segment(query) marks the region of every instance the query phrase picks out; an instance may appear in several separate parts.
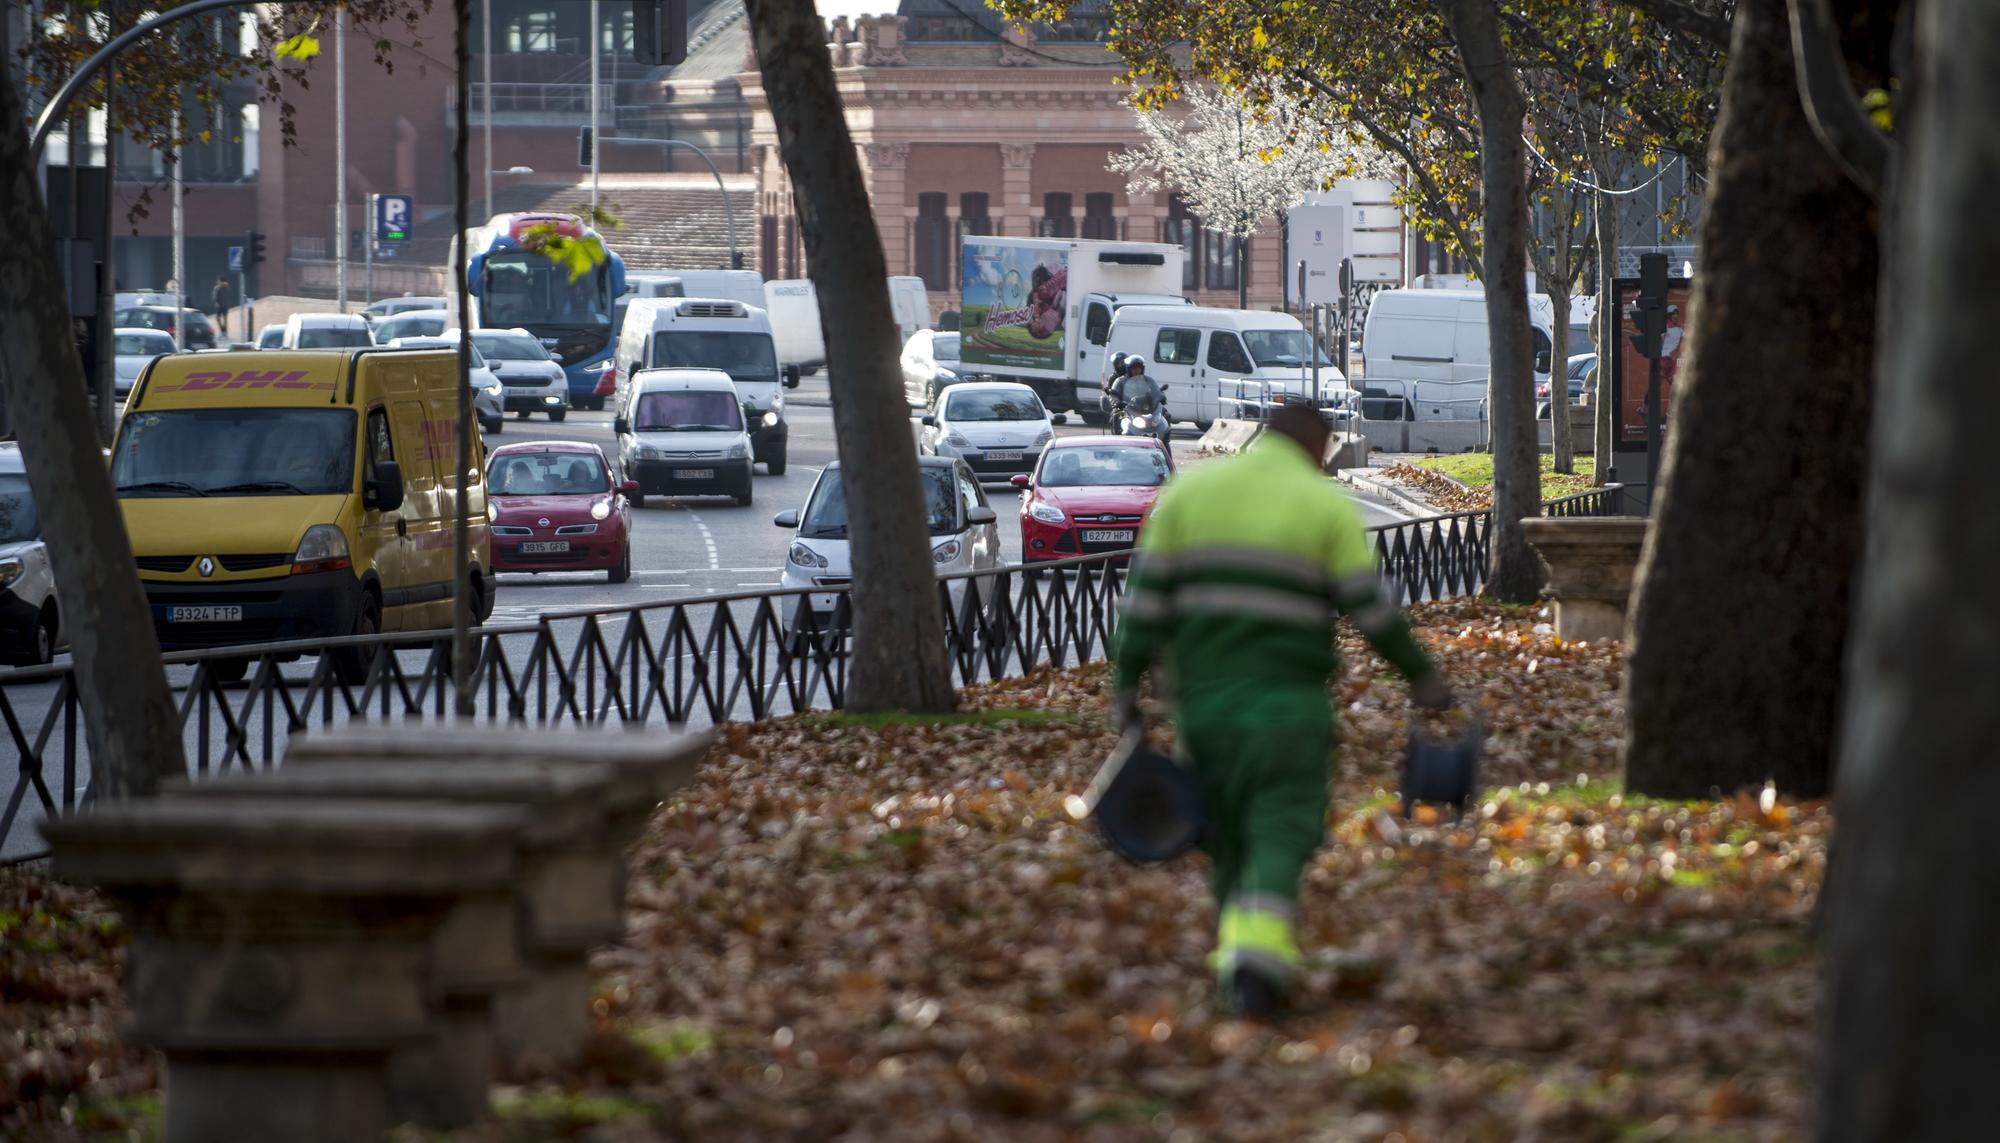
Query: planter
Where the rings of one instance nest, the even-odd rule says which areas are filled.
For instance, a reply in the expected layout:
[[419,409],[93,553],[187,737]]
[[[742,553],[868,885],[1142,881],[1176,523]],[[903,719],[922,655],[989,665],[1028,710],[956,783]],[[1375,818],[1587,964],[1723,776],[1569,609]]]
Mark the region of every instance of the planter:
[[1648,523],[1644,517],[1593,517],[1537,518],[1521,521],[1527,540],[1535,547],[1548,572],[1548,590],[1555,600],[1556,635],[1567,641],[1623,639],[1630,594]]

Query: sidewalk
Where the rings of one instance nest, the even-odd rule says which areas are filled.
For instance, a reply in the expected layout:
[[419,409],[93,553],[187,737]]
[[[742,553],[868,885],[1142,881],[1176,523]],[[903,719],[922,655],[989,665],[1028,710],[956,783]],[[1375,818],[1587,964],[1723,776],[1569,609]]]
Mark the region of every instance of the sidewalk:
[[1370,453],[1370,466],[1345,468],[1336,471],[1336,478],[1353,488],[1383,501],[1414,517],[1425,517],[1443,514],[1448,510],[1431,503],[1413,490],[1382,475],[1382,470],[1390,465],[1413,462],[1427,454],[1404,454],[1375,451]]

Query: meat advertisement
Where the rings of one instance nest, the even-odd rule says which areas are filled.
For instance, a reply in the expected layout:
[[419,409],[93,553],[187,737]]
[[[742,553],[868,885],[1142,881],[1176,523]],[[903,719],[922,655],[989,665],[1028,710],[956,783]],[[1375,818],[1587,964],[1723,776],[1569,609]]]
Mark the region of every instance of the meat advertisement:
[[961,331],[961,354],[964,365],[999,369],[1064,370],[1068,273],[1068,250],[967,241],[963,249]]

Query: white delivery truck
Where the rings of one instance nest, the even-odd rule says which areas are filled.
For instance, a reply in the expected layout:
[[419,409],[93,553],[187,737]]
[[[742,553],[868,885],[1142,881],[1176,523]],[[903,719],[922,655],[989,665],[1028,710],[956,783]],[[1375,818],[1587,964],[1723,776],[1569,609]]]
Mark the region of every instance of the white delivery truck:
[[819,308],[813,283],[808,279],[766,281],[763,286],[768,312],[780,362],[805,372],[813,372],[824,366],[826,358]]
[[1027,383],[1036,389],[1050,411],[1078,411],[1092,423],[1103,423],[1099,387],[1102,363],[1115,312],[1126,305],[1189,305],[1182,291],[1185,250],[1173,244],[1052,238],[966,236],[961,251],[960,349],[964,375]]
[[754,461],[765,463],[772,476],[785,473],[788,433],[782,388],[796,388],[800,376],[795,366],[779,364],[771,324],[764,310],[732,299],[670,298],[630,299],[615,352],[614,419],[629,419],[633,375],[642,370],[664,368],[718,369],[730,376],[742,401],[745,423],[751,439]]
[[[1410,288],[1380,291],[1373,296],[1364,325],[1362,348],[1367,373],[1358,386],[1363,392],[1366,416],[1397,418],[1397,398],[1407,403],[1400,412],[1416,420],[1478,419],[1491,368],[1486,301],[1484,291]],[[1553,308],[1546,294],[1530,294],[1529,306],[1535,346],[1533,366],[1537,388],[1549,381],[1552,347]]]
[[1108,391],[1111,360],[1122,354],[1145,357],[1148,375],[1164,387],[1170,422],[1193,422],[1205,429],[1215,418],[1243,416],[1244,404],[1260,406],[1289,397],[1316,397],[1321,407],[1345,409],[1353,396],[1336,364],[1321,351],[1316,395],[1310,337],[1296,317],[1280,312],[1181,306],[1137,305],[1122,307],[1115,313],[1105,348],[1106,362],[1098,383]]

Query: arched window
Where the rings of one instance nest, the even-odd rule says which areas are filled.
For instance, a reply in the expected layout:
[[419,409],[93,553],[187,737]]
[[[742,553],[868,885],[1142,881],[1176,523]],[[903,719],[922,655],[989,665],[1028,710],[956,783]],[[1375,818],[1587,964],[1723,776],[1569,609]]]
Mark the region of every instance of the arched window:
[[951,265],[952,261],[950,221],[946,212],[948,196],[941,192],[926,192],[918,194],[918,216],[915,221],[914,240],[914,270],[925,282],[928,289],[942,291],[952,287]]
[[524,11],[509,20],[506,26],[505,51],[512,53],[551,53],[557,51],[557,17],[552,9]]
[[1044,194],[1044,216],[1040,224],[1040,235],[1044,237],[1076,237],[1076,220],[1072,213],[1073,196],[1066,192],[1052,192]]
[[1087,239],[1114,240],[1119,238],[1119,220],[1114,216],[1113,207],[1114,195],[1101,192],[1085,194],[1085,210],[1082,226],[1082,237]]
[[1198,288],[1200,280],[1198,269],[1201,255],[1201,228],[1180,194],[1169,195],[1168,218],[1162,222],[1161,242],[1180,245],[1185,252],[1182,288],[1187,292]]

